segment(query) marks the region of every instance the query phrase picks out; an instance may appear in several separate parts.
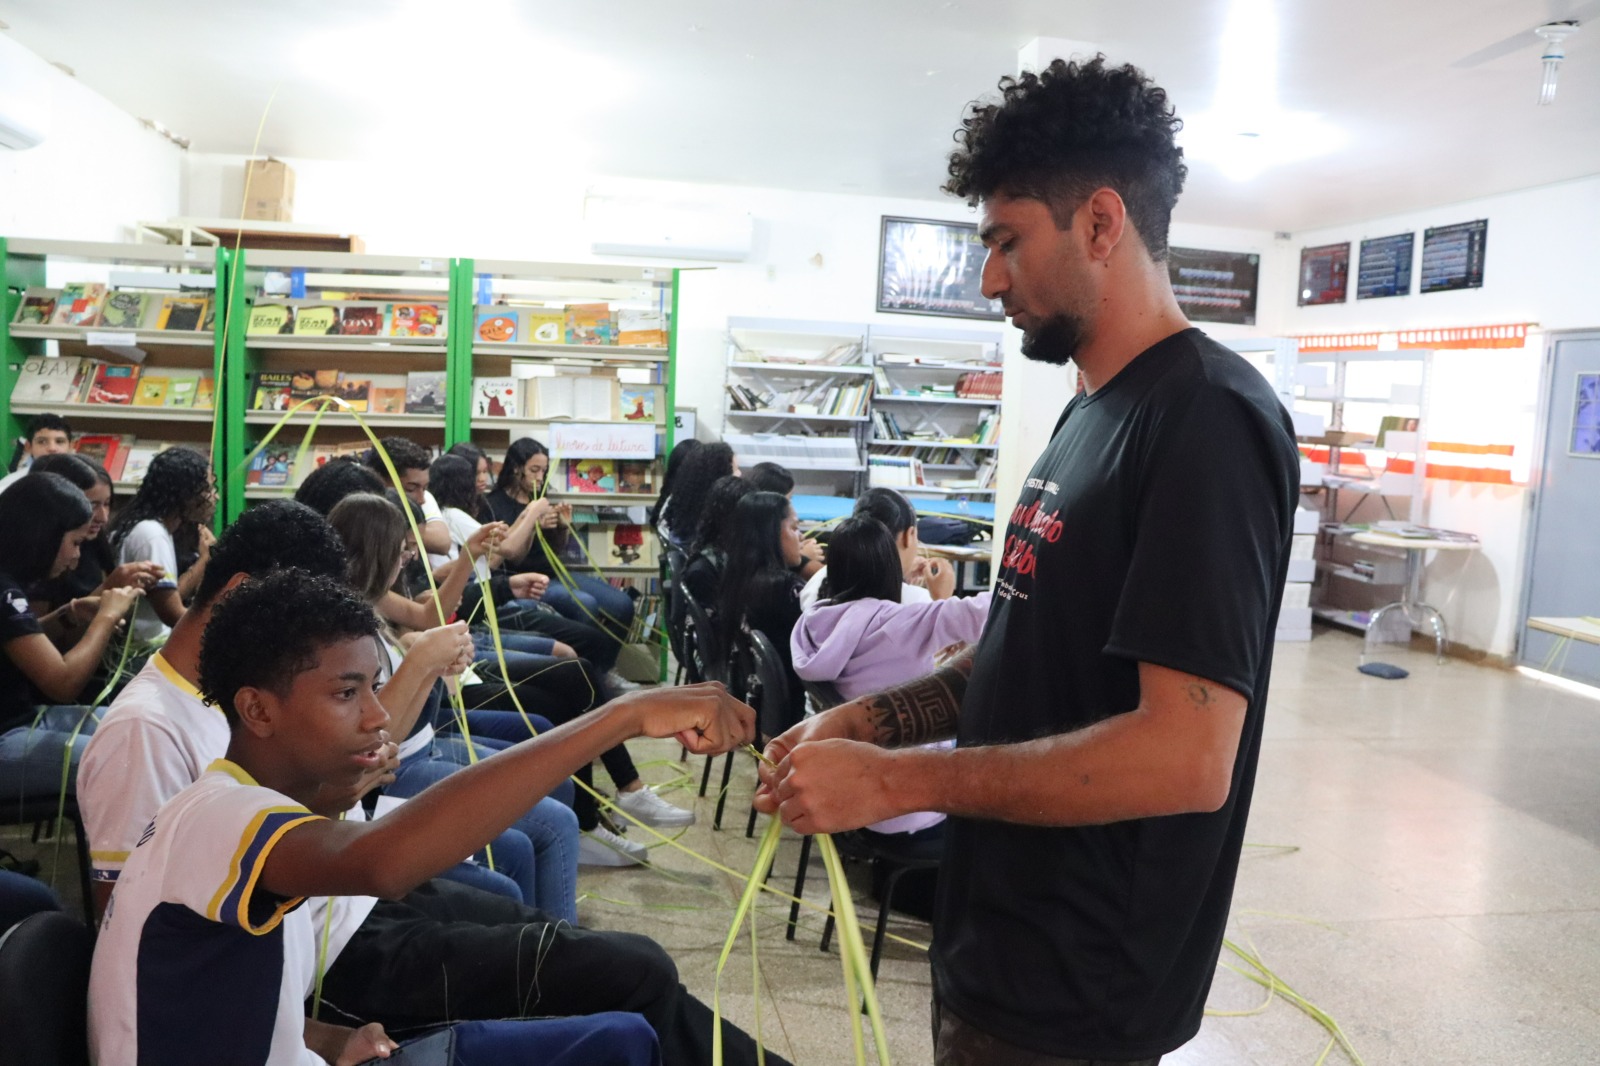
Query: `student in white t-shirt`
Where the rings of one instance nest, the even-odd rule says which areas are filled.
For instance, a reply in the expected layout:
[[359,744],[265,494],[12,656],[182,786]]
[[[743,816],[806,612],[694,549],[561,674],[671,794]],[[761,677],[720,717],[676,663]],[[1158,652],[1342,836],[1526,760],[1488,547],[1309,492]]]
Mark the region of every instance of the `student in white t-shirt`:
[[[97,943],[90,992],[90,1044],[99,1066],[158,1061],[170,1066],[240,1060],[299,1066],[387,1053],[389,1040],[376,1028],[342,1032],[305,1021],[302,1004],[316,976],[316,936],[297,908],[306,897],[360,892],[395,899],[484,844],[543,793],[610,743],[640,735],[679,737],[694,753],[715,754],[752,740],[755,715],[715,685],[628,694],[586,720],[556,729],[456,774],[372,823],[338,820],[343,802],[383,764],[388,716],[375,694],[381,658],[371,607],[340,583],[290,569],[241,584],[213,610],[200,655],[201,688],[231,726],[227,757],[161,809],[130,854]],[[489,984],[477,988],[473,969],[446,966],[452,1013],[496,1009],[517,997],[551,1015],[584,1014],[572,1001],[583,995],[627,998],[629,974],[594,956],[621,935],[539,928],[534,911],[508,929],[528,942],[538,961],[474,950],[456,921],[449,932]],[[667,1017],[655,1002],[638,1005],[662,1039],[666,1062],[688,1064],[709,1054],[709,1035],[679,985]],[[403,936],[383,973],[396,979],[384,1002],[403,1002],[411,982],[424,983],[412,960],[439,977],[437,965],[413,959],[439,932]],[[749,1039],[728,1026],[723,1043],[733,1059],[754,1061]],[[584,1061],[632,1061],[614,1048]]]
[[20,454],[13,472],[0,479],[0,493],[29,472],[33,460],[52,454],[71,452],[73,435],[70,425],[66,419],[56,414],[47,412],[33,416],[27,424],[25,436],[20,443]]
[[150,589],[133,622],[134,638],[144,642],[162,640],[181,616],[199,584],[215,537],[211,530],[217,499],[210,462],[196,450],[173,446],[154,456],[134,498],[118,514],[107,537],[118,554],[118,563],[155,562],[163,568],[163,575]]
[[366,462],[383,480],[387,486],[402,494],[423,510],[423,518],[420,528],[423,549],[431,555],[446,555],[450,547],[450,537],[438,503],[429,489],[429,470],[431,459],[428,451],[408,439],[399,437],[384,437],[379,443],[398,477],[396,481],[376,450],[368,452]]

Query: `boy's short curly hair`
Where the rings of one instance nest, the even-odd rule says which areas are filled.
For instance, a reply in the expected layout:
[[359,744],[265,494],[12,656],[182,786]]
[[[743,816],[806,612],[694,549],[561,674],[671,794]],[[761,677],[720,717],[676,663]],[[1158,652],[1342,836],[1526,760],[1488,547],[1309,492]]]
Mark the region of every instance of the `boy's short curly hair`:
[[1174,137],[1182,125],[1163,90],[1132,65],[1108,66],[1103,55],[1082,64],[1055,59],[1044,71],[1000,79],[1000,103],[972,102],[955,137],[960,147],[951,154],[944,191],[973,203],[997,195],[1038,200],[1048,204],[1058,227],[1066,228],[1072,214],[1096,188],[1109,185],[1123,198],[1130,221],[1155,261],[1167,258],[1170,217],[1188,171]]
[[243,582],[214,608],[202,636],[199,660],[199,688],[205,701],[220,708],[232,726],[237,720],[234,697],[241,688],[252,687],[286,696],[297,675],[316,666],[321,649],[346,640],[375,637],[379,624],[371,607],[340,580],[293,568]]
[[343,580],[348,566],[346,548],[327,520],[305,504],[290,500],[274,500],[249,507],[219,536],[192,601],[197,607],[211,603],[231,579],[242,573],[263,577],[273,571],[293,566],[314,575]]

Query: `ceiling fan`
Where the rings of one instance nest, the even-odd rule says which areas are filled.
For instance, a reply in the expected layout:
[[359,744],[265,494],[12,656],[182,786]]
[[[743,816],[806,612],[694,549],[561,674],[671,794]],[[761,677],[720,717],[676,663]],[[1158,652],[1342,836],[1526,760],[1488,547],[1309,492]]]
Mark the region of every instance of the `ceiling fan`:
[[1504,38],[1457,60],[1453,65],[1458,68],[1473,68],[1528,48],[1540,47],[1543,72],[1538,102],[1542,105],[1551,103],[1554,98],[1559,67],[1565,57],[1565,42],[1586,22],[1600,17],[1600,0],[1553,0],[1545,5],[1549,17],[1544,22]]

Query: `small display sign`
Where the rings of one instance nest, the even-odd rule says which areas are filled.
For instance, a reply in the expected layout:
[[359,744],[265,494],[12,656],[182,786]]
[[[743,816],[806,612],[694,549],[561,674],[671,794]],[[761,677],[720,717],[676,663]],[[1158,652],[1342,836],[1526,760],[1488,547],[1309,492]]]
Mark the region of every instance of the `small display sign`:
[[1347,299],[1349,261],[1351,246],[1349,242],[1339,244],[1302,248],[1297,303],[1301,306],[1342,303]]
[[1425,229],[1420,272],[1420,292],[1425,293],[1482,287],[1486,250],[1487,218],[1474,221]]
[[1357,300],[1409,295],[1415,242],[1415,232],[1400,234],[1361,241],[1358,274]]
[[1259,276],[1259,254],[1173,247],[1169,249],[1168,269],[1172,287],[1180,307],[1190,320],[1249,325],[1255,324]]

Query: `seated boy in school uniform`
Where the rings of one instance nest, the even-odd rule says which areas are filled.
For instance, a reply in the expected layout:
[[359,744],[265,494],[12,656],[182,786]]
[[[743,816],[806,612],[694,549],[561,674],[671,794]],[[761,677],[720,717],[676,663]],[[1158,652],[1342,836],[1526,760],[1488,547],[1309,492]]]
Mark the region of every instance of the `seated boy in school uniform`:
[[[98,1066],[159,1062],[167,1066],[231,1063],[347,1066],[389,1054],[395,1043],[376,1023],[351,1030],[304,1019],[303,1007],[317,973],[317,936],[301,905],[308,896],[369,895],[395,899],[480,848],[570,772],[612,745],[636,736],[677,737],[694,753],[717,754],[753,739],[754,712],[713,685],[628,694],[585,716],[463,770],[374,822],[340,821],[342,800],[383,760],[388,716],[375,694],[381,663],[375,615],[359,596],[333,580],[290,569],[244,583],[214,609],[200,652],[200,690],[226,716],[231,734],[226,757],[162,806],[126,861],[96,946],[89,1002],[91,1048]],[[654,1034],[636,1015],[596,1014],[577,1027],[536,1023],[477,1023],[458,1032],[458,1061],[488,1063],[515,1042],[524,1062],[657,1063]]]

